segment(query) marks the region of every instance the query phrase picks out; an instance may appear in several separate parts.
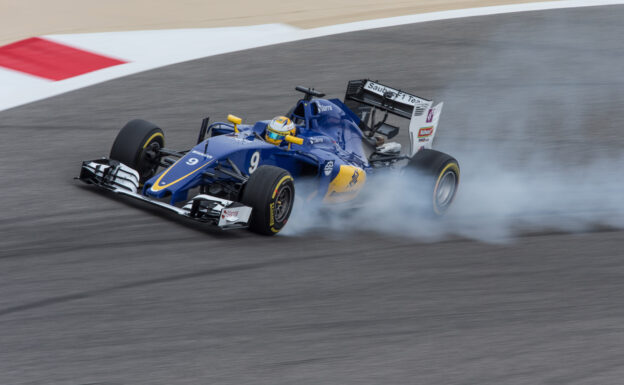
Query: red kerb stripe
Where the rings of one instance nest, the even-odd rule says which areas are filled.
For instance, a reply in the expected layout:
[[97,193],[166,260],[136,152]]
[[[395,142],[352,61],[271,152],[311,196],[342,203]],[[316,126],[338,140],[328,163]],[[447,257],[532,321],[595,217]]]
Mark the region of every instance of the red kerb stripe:
[[42,38],[30,38],[0,47],[0,66],[51,80],[62,80],[97,70],[125,63],[119,60],[56,43]]

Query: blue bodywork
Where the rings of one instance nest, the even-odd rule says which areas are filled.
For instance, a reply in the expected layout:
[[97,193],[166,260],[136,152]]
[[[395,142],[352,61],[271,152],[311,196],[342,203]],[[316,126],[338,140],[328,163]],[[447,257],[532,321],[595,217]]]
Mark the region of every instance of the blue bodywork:
[[290,144],[284,141],[278,146],[268,143],[264,139],[264,134],[269,121],[260,121],[252,125],[238,125],[238,133],[234,132],[233,123],[216,123],[211,125],[209,131],[211,136],[194,147],[175,163],[150,179],[143,185],[143,195],[156,198],[170,197],[171,204],[188,200],[188,190],[201,185],[207,185],[217,180],[236,179],[218,171],[218,167],[231,167],[230,161],[245,175],[251,174],[259,165],[271,165],[280,167],[288,171],[296,180],[303,176],[315,176],[318,181],[318,192],[322,195],[339,172],[341,164],[358,167],[368,172],[371,168],[364,151],[365,140],[359,127],[360,119],[339,99],[315,99],[308,101],[300,99],[290,115],[297,127],[296,136],[305,140],[302,145]]

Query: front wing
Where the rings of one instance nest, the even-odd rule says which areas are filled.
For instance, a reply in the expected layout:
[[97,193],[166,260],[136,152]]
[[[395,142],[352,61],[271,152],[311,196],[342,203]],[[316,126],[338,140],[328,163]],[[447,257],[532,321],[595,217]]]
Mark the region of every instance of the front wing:
[[252,208],[239,203],[205,194],[196,195],[182,207],[179,207],[150,198],[138,193],[139,185],[139,175],[137,171],[120,162],[105,158],[96,160],[84,161],[78,179],[88,184],[93,184],[104,189],[154,205],[196,221],[215,225],[222,229],[231,229],[248,227]]

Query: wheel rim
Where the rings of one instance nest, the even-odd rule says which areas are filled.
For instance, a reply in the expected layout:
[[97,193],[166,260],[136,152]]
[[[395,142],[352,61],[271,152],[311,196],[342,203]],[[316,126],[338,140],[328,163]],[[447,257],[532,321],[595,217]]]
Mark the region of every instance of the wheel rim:
[[141,179],[145,180],[149,178],[154,175],[158,167],[160,162],[159,155],[161,147],[159,141],[153,141],[143,150],[141,155],[140,162],[141,167],[140,168]]
[[292,196],[293,196],[291,187],[288,185],[283,185],[278,192],[277,197],[275,203],[275,221],[279,223],[283,222],[288,216],[292,203]]
[[457,178],[454,172],[449,170],[442,176],[438,184],[435,197],[436,201],[436,205],[440,208],[444,208],[444,207],[449,205],[453,199],[456,188],[456,184]]

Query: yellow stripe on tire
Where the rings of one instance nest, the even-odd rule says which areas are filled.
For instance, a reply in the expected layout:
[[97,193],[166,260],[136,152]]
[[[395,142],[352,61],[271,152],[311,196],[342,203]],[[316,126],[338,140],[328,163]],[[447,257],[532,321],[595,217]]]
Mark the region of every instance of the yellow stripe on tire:
[[162,133],[158,132],[156,132],[148,138],[148,139],[143,146],[143,149],[145,149],[153,139],[160,136],[162,139],[163,145],[164,147],[164,136]]
[[[289,180],[293,181],[293,178],[289,175],[287,175],[280,179],[276,186],[272,195],[272,200],[274,200],[279,189],[279,188],[284,181]],[[273,233],[277,233],[282,229],[277,229],[273,227],[274,223],[270,223],[270,228]],[[272,219],[274,215],[273,210],[273,202],[271,203],[270,212],[270,216]]]
[[279,189],[279,188],[284,181],[288,179],[292,180],[292,178],[290,175],[286,175],[278,182],[272,195],[272,199],[275,199],[276,194]]
[[[455,173],[457,179],[456,182],[456,187],[459,183],[460,177],[460,173],[458,164],[454,162],[450,162],[452,163],[447,164],[444,168],[440,173],[437,179],[433,192],[432,201],[433,199],[433,208],[436,214],[441,215],[441,213],[438,209],[436,199],[437,191],[441,178],[445,174],[447,170],[452,169]],[[454,195],[449,204],[454,200],[456,193],[455,189]]]

